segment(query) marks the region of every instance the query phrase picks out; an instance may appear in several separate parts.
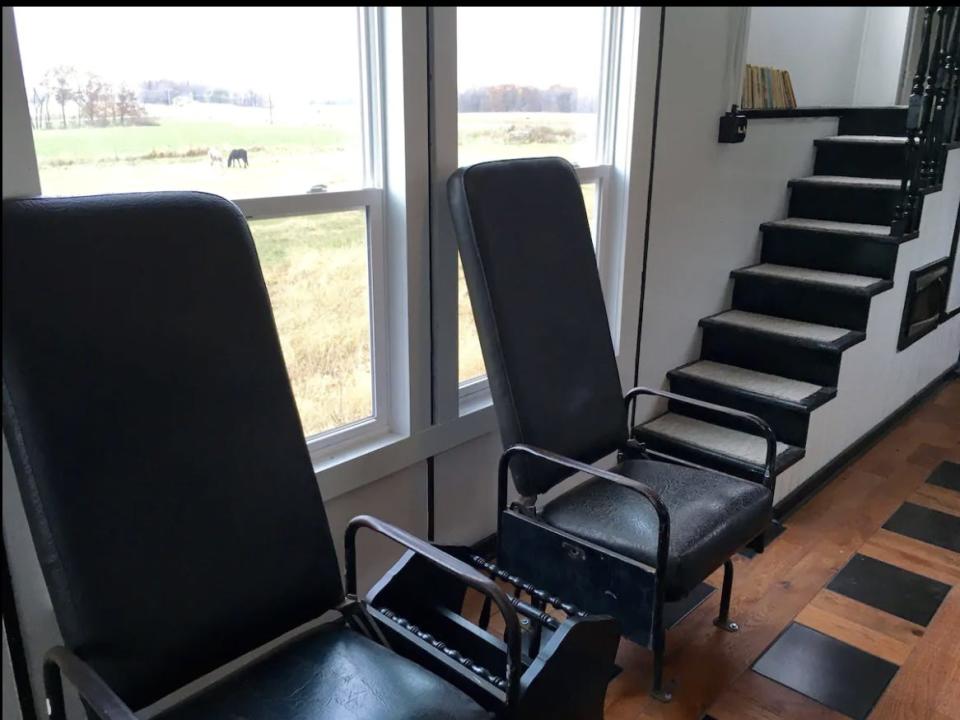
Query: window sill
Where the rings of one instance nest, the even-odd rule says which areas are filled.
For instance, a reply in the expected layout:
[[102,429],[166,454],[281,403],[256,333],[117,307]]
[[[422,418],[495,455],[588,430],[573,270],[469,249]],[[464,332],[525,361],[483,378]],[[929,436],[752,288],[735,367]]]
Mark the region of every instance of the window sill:
[[328,502],[342,495],[352,492],[427,459],[496,430],[497,426],[489,392],[479,393],[467,403],[461,405],[461,416],[447,423],[433,426],[409,436],[389,432],[358,439],[354,442],[327,448],[311,455],[317,480],[324,500]]

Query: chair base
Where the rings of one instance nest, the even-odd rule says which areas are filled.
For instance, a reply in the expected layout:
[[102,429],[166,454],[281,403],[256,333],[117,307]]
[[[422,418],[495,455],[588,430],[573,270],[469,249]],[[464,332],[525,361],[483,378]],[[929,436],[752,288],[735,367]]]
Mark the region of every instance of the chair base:
[[671,702],[673,698],[673,694],[668,691],[662,689],[658,690],[651,690],[650,695],[651,697],[660,702],[665,704]]
[[736,633],[740,630],[739,626],[736,622],[728,621],[722,621],[719,617],[712,622],[716,627],[726,632],[732,633]]

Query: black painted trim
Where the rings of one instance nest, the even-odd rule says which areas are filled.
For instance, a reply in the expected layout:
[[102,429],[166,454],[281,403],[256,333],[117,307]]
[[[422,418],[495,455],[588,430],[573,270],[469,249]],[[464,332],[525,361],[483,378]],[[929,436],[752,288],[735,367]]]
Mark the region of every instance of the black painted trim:
[[948,275],[945,304],[944,311],[941,317],[941,324],[945,322],[960,313],[960,306],[950,311],[946,311],[946,305],[949,301],[953,279],[953,271],[957,262],[958,254],[958,245],[960,245],[960,206],[958,206],[956,219],[949,256],[949,265],[950,271]]
[[950,273],[951,267],[949,257],[944,257],[933,261],[911,271],[908,276],[906,296],[902,313],[900,328],[898,335],[897,352],[900,352],[934,331],[943,323],[944,317],[943,308],[939,313],[936,323],[930,326],[921,333],[911,338],[906,337],[908,322],[908,311],[912,306],[913,298],[910,294],[914,292],[914,285],[918,276],[933,269],[940,264],[946,267],[948,280],[946,286],[946,290],[943,300],[944,308],[949,297]]
[[[640,357],[646,289],[647,270],[650,241],[650,231],[652,208],[659,115],[665,27],[666,6],[661,6],[658,53],[651,139],[651,155],[648,179],[647,202],[644,230],[644,249],[641,270],[641,283],[633,382],[633,386],[637,386],[639,382]],[[632,403],[630,426],[636,425],[637,403]]]
[[435,456],[429,456],[426,461],[427,487],[427,540],[434,543],[435,537],[435,520],[436,514],[435,509],[436,505],[435,500]]
[[[434,85],[432,80],[427,82],[427,147],[428,153],[427,172],[428,178],[427,209],[428,227],[427,248],[428,306],[429,310],[428,335],[430,375],[429,384],[430,426],[436,425],[437,413],[436,371],[437,365],[436,341],[434,330],[437,300],[434,291],[436,270],[434,264],[436,225],[433,221],[437,199],[435,190],[436,184],[434,174],[435,143],[434,130],[435,108]],[[430,455],[427,459],[426,485],[427,503],[427,540],[434,542],[435,520],[435,492],[434,457]],[[433,16],[429,8],[426,12],[426,42],[428,58],[428,68],[433,68],[434,64],[433,50],[434,46],[433,37],[435,33]]]
[[841,181],[821,182],[815,178],[822,177],[817,175],[790,179],[788,182],[788,187],[814,187],[818,189],[831,189],[870,190],[880,192],[899,194],[900,190],[899,186],[895,187],[887,185],[878,181],[887,180],[890,178],[862,178],[867,180],[876,181],[874,184],[867,184]]
[[901,149],[907,147],[906,136],[894,135],[896,136],[878,135],[878,137],[895,137],[903,139],[903,143],[878,142],[853,139],[862,136],[844,135],[837,135],[828,137],[814,139],[814,145],[818,147],[837,145],[847,147],[851,146],[866,147],[896,148]]
[[781,119],[819,117],[840,117],[854,113],[859,113],[879,111],[890,111],[903,110],[907,108],[898,106],[870,108],[854,107],[826,106],[821,107],[815,106],[806,107],[771,109],[741,109],[737,112],[744,114],[749,118],[762,119]]
[[2,542],[2,590],[2,619],[5,630],[12,670],[14,687],[20,710],[22,720],[37,720],[38,714],[33,702],[33,695],[24,645],[22,632],[14,598],[5,542],[3,537]]
[[960,373],[960,362],[950,367],[897,409],[877,424],[792,491],[774,507],[774,517],[782,521],[807,503],[844,469],[858,459],[877,443],[898,422],[928,398],[946,382],[952,379],[955,374]]

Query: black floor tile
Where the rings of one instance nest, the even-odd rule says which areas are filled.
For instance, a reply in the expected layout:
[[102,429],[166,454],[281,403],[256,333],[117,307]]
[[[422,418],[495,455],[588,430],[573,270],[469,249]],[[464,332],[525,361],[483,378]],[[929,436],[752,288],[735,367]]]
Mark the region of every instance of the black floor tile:
[[882,527],[887,530],[911,537],[918,540],[960,553],[960,518],[946,513],[909,503],[904,503]]
[[959,492],[960,492],[960,464],[947,461],[944,461],[931,473],[926,482]]
[[862,555],[855,555],[828,585],[828,589],[920,625],[927,625],[950,590],[950,586],[932,579]]
[[768,678],[805,695],[835,710],[858,720],[866,718],[897,671],[897,666],[800,624],[793,623],[754,664],[754,670]]
[[701,583],[686,597],[677,601],[664,603],[664,626],[668,629],[679,623],[685,617],[697,607],[714,591],[713,587],[705,583]]

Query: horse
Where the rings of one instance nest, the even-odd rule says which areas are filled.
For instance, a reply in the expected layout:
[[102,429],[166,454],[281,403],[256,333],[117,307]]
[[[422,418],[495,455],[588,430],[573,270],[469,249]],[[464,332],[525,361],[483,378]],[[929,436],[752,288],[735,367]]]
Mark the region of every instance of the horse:
[[229,152],[227,167],[232,167],[236,161],[237,167],[240,167],[240,163],[242,162],[244,167],[248,167],[248,158],[246,149],[234,149]]
[[208,148],[208,156],[211,166],[216,165],[223,166],[223,156],[222,152],[218,149],[212,148]]

